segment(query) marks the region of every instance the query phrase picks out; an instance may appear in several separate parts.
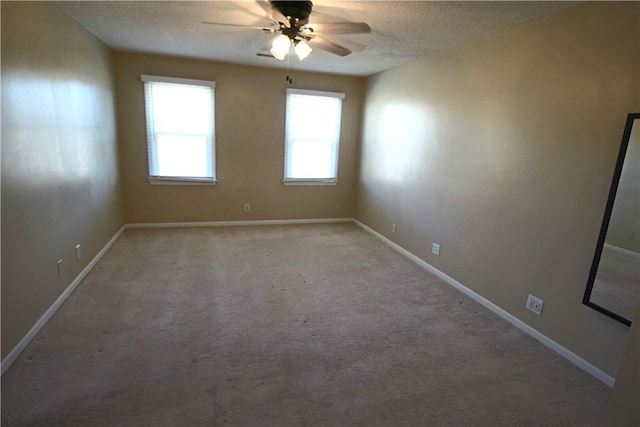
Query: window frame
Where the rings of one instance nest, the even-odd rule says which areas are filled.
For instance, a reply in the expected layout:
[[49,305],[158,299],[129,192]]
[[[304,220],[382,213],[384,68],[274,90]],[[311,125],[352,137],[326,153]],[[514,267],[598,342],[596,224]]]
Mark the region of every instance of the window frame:
[[[217,183],[216,152],[216,144],[215,135],[216,131],[215,114],[215,89],[216,85],[215,81],[182,78],[151,75],[141,75],[140,78],[143,83],[144,97],[145,118],[147,141],[147,162],[148,182],[153,185],[214,185]],[[200,87],[206,87],[210,89],[211,103],[210,134],[206,135],[211,138],[207,142],[210,159],[209,167],[211,171],[211,177],[168,176],[162,175],[152,175],[152,165],[155,155],[157,142],[155,138],[155,132],[152,113],[149,108],[148,101],[150,95],[148,92],[149,84],[162,83]]]
[[[284,168],[284,176],[283,181],[284,185],[337,185],[339,182],[339,156],[342,134],[342,121],[343,101],[346,97],[345,93],[312,90],[291,88],[286,88],[285,116]],[[338,121],[337,125],[338,131],[336,139],[333,143],[335,152],[335,177],[327,178],[292,178],[287,176],[289,161],[289,148],[292,142],[289,135],[290,124],[289,123],[290,116],[289,115],[289,95],[307,95],[311,96],[335,98],[340,99]]]

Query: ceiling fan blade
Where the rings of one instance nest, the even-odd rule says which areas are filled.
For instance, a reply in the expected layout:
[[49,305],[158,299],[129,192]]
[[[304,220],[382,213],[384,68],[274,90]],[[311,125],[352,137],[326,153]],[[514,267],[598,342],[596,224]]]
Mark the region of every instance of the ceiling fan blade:
[[350,50],[342,46],[321,37],[316,36],[309,40],[309,43],[316,47],[331,53],[341,56],[346,56],[352,53]]
[[268,18],[272,21],[276,23],[281,23],[285,25],[288,29],[290,26],[289,20],[276,8],[272,4],[269,0],[255,0],[258,5],[262,8]]
[[316,23],[310,24],[304,27],[313,29],[313,33],[326,34],[355,34],[370,33],[371,29],[369,25],[363,22],[338,22],[334,23]]
[[257,29],[265,31],[273,32],[273,28],[269,27],[251,26],[247,25],[233,24],[216,22],[206,21],[201,21],[202,24],[212,25],[223,26],[240,28],[249,29]]

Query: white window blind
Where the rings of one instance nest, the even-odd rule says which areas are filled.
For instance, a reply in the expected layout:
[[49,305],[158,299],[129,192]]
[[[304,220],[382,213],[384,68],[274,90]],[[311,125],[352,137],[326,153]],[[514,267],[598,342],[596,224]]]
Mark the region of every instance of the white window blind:
[[339,93],[311,91],[296,89],[287,89],[285,143],[285,165],[284,182],[320,182],[333,183],[337,182],[338,172],[338,159],[340,136],[342,101],[346,95]]
[[148,164],[150,181],[182,181],[215,182],[214,105],[214,94],[215,82],[207,81],[143,75],[141,78],[144,83],[147,130]]

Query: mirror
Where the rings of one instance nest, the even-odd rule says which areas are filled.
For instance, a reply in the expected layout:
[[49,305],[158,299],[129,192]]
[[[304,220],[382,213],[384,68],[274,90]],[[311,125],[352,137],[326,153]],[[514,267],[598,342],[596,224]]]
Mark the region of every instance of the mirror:
[[628,114],[625,127],[598,241],[583,300],[584,304],[629,326],[640,298],[640,113]]

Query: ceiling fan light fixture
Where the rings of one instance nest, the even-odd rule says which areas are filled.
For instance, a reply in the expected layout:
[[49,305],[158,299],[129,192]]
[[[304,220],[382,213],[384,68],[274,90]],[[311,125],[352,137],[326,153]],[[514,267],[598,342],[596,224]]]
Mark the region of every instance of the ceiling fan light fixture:
[[283,34],[282,34],[273,39],[272,46],[270,50],[271,54],[278,60],[284,60],[284,59],[289,51],[291,43],[291,41],[289,37]]
[[304,59],[311,53],[312,49],[305,41],[301,40],[295,43],[295,47],[294,49],[296,54],[300,61]]

